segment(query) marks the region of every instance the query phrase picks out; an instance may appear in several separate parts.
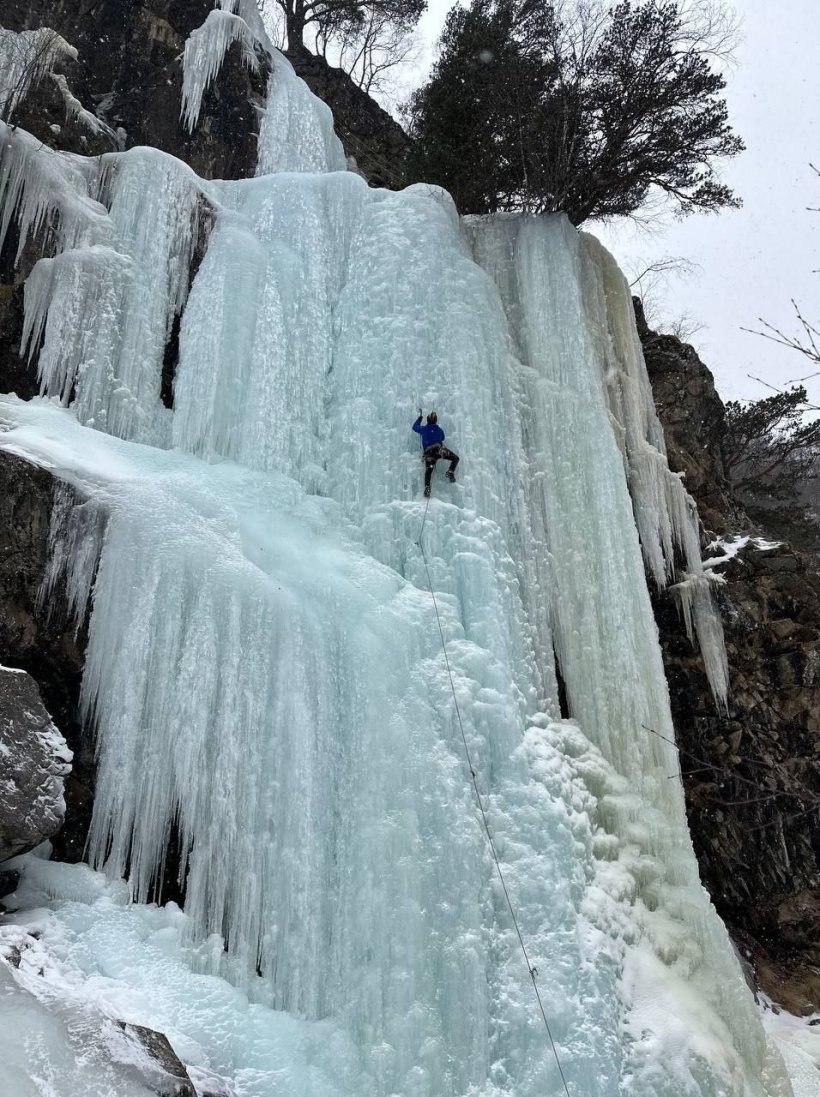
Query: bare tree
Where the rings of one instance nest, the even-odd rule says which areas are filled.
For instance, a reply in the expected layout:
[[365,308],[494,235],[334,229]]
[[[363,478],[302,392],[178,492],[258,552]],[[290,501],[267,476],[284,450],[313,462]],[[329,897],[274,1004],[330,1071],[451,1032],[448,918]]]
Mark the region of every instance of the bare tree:
[[719,0],[685,0],[680,5],[682,34],[691,48],[707,57],[721,62],[726,65],[733,65],[736,51],[742,39],[741,20],[736,10]]
[[414,63],[418,56],[418,48],[410,29],[395,23],[390,16],[378,10],[369,11],[361,23],[338,27],[317,27],[315,38],[315,51],[348,73],[357,85],[369,94],[374,92],[391,93],[393,89],[390,78],[398,68]]
[[630,288],[636,289],[641,300],[647,325],[654,330],[675,336],[682,342],[691,343],[704,328],[704,324],[687,311],[671,317],[666,314],[662,303],[665,295],[666,284],[671,275],[685,279],[691,277],[701,268],[689,258],[678,256],[663,256],[647,263],[639,263],[640,269],[637,274],[633,274],[629,281]]
[[[274,4],[280,9],[285,23],[288,50],[294,53],[307,51],[306,34],[309,29],[327,43],[333,38],[339,40],[357,31],[361,35],[372,18],[408,31],[415,25],[426,7],[426,0],[273,0]],[[384,42],[383,32],[379,31],[380,36]]]

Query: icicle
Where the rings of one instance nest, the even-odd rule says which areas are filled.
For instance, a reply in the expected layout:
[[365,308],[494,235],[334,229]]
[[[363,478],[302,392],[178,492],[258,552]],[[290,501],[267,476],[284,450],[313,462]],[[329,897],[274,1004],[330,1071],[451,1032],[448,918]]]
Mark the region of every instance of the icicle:
[[728,709],[729,671],[721,618],[714,604],[711,587],[715,583],[724,582],[723,578],[707,569],[699,573],[690,575],[684,572],[680,580],[670,588],[678,603],[688,637],[694,643],[696,638],[703,659],[706,672],[715,700],[723,711]]
[[227,10],[217,9],[210,12],[204,24],[192,32],[185,44],[183,64],[183,81],[181,114],[186,127],[190,133],[197,126],[203,94],[221,68],[227,50],[236,41],[240,42],[242,49],[242,64],[257,71],[258,61],[254,51],[258,40],[243,18]]
[[68,607],[74,618],[77,630],[82,626],[89,610],[93,583],[103,546],[105,531],[105,511],[96,500],[83,500],[79,492],[61,483],[57,488],[49,526],[47,567],[37,594],[37,606],[49,613],[55,588],[64,583]]
[[187,295],[200,199],[199,182],[187,166],[158,150],[142,148],[103,157],[99,189],[111,210],[105,222],[107,244],[74,249],[36,263],[25,289],[26,312],[23,342],[31,354],[43,339],[39,363],[42,392],[66,402],[73,396],[73,408],[81,421],[117,435],[166,445],[170,427],[169,414],[160,401],[164,352],[174,316],[182,310]]
[[[25,315],[21,350],[31,358],[42,342],[38,362],[41,393],[58,397],[66,406],[77,388],[76,411],[83,421],[104,427],[106,417],[101,411],[111,399],[111,389],[115,388],[114,364],[117,360],[126,287],[132,288],[134,267],[128,258],[109,247],[96,246],[69,250],[51,259],[41,259],[35,264],[24,286]],[[95,424],[95,414],[100,416],[100,421]]]
[[682,587],[688,634],[694,636],[689,614],[694,614],[694,633],[698,638],[707,676],[716,702],[724,709],[727,703],[728,671],[720,617],[713,604],[709,579],[703,572],[697,509],[678,475],[669,470],[662,428],[657,416],[635,321],[631,294],[625,278],[613,258],[594,237],[582,233],[585,303],[595,337],[603,385],[624,458],[635,518],[646,563],[660,590],[675,573],[676,551],[682,555],[688,578]]
[[[19,226],[18,259],[28,237],[53,220],[56,257],[37,262],[25,290],[26,312],[22,345],[32,354],[41,345],[39,364],[42,391],[66,402],[74,391],[74,409],[81,420],[115,434],[157,444],[166,443],[171,423],[160,399],[164,353],[174,316],[182,311],[187,295],[201,199],[200,182],[188,166],[157,149],[141,148],[91,159],[54,152],[23,131],[0,126],[0,196],[3,200],[0,243],[15,215]],[[110,210],[90,196],[101,197]]]
[[19,231],[19,242],[15,262],[19,262],[29,236],[38,233],[47,226],[54,235],[56,250],[75,247],[85,243],[104,243],[107,237],[108,223],[105,209],[89,195],[96,172],[95,163],[78,156],[49,149],[26,131],[0,124],[0,250],[3,245],[12,219],[16,219]]
[[50,28],[42,27],[17,33],[0,26],[0,71],[2,78],[0,89],[0,118],[10,120],[32,86],[38,84],[52,69],[56,62],[65,59],[77,61],[77,50]]

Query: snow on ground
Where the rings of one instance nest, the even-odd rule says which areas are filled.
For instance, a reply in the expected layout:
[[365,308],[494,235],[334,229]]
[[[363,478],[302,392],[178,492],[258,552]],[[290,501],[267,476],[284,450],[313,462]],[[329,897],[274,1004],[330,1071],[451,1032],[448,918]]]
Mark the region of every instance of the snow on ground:
[[[156,1091],[149,1085],[157,1065],[124,1039],[117,1021],[164,1032],[200,1092],[222,1093],[236,1097],[333,1097],[372,1094],[372,1081],[359,1072],[357,1051],[347,1034],[331,1021],[309,1022],[259,1004],[220,977],[202,973],[208,949],[223,947],[219,939],[193,945],[190,921],[173,902],[163,906],[132,904],[124,881],[112,881],[82,865],[64,865],[46,861],[47,847],[11,863],[23,876],[17,892],[6,901],[12,912],[0,927],[0,1060],[8,1093],[14,1097],[146,1097]],[[784,1056],[796,1097],[817,1097],[820,1089],[820,1016],[797,1018],[764,1001],[761,1013],[765,1028]],[[633,1024],[639,1037],[641,1011],[651,1012],[663,998],[671,998],[678,1021],[681,1052],[699,1005],[646,951],[636,963],[649,967],[649,997],[636,1008]],[[481,1093],[500,1097],[502,1090],[490,1087]]]
[[[13,862],[25,874],[14,900],[27,909],[0,927],[0,951],[19,959],[19,967],[6,966],[0,1001],[7,1023],[0,1027],[0,1059],[17,1086],[13,1097],[46,1096],[37,1078],[40,1065],[43,1079],[61,1072],[53,1097],[140,1097],[153,1091],[110,1062],[112,1023],[116,1019],[163,1031],[182,1060],[229,1079],[236,1097],[328,1096],[338,1094],[334,1071],[344,1074],[353,1051],[333,1025],[302,1022],[287,1014],[249,1003],[247,997],[219,977],[197,974],[197,951],[185,944],[187,917],[172,903],[162,908],[131,904],[125,883],[108,881],[85,866],[59,865],[31,856]],[[208,942],[203,948],[222,947],[220,942]],[[21,1019],[29,1033],[22,1040]]]
[[761,1014],[764,1026],[769,1035],[776,1043],[782,1054],[791,1079],[795,1097],[818,1097],[820,1093],[820,1013],[805,1017],[797,1017],[777,1007],[763,996]]

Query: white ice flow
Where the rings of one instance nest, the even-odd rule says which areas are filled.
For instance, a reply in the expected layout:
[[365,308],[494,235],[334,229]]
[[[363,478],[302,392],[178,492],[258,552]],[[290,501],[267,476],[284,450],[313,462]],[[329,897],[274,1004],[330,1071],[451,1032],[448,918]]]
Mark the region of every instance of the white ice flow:
[[[242,1097],[331,1094],[340,1097],[544,1097],[564,1089],[475,809],[453,699],[454,692],[499,855],[571,1097],[788,1097],[791,1087],[763,1031],[726,934],[699,882],[686,824],[666,686],[640,550],[658,583],[670,578],[676,545],[699,589],[695,622],[718,702],[725,700],[725,657],[700,560],[692,502],[666,466],[623,278],[608,254],[561,219],[508,218],[462,226],[446,194],[425,185],[384,193],[348,171],[325,114],[278,57],[259,152],[265,175],[241,182],[201,182],[173,158],[142,149],[90,163],[43,151],[44,170],[62,186],[48,189],[19,134],[5,134],[2,147],[12,200],[24,225],[49,207],[66,250],[34,267],[27,295],[27,326],[41,347],[42,401],[0,401],[0,446],[52,469],[78,493],[55,524],[52,582],[64,572],[77,610],[91,609],[82,705],[98,736],[99,770],[88,856],[143,904],[162,873],[171,836],[188,889],[172,965],[155,962],[144,928],[159,914],[70,894],[77,869],[50,876],[49,941],[92,979],[108,971],[104,941],[130,917],[129,956],[116,977],[133,988],[149,965],[159,992],[135,997],[136,1022],[171,1028],[182,1055],[225,1076]],[[422,467],[410,423],[418,406],[435,407],[462,464],[457,486],[436,478],[428,513],[420,496]],[[172,409],[162,401],[164,351],[174,315],[182,312]],[[186,278],[205,206],[213,225],[190,291]],[[422,537],[452,673],[451,687],[419,543]],[[214,1015],[192,1006],[198,986],[214,989]],[[275,1037],[260,1064],[257,1022]],[[572,720],[561,719],[556,656]]]

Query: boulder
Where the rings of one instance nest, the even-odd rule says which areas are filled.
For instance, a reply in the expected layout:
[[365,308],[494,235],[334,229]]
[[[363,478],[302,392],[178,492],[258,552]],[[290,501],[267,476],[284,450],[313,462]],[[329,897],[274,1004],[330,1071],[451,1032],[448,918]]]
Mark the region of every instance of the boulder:
[[64,780],[70,769],[72,754],[45,708],[35,681],[24,671],[0,667],[0,819],[0,861],[30,850],[54,834],[62,825],[65,813]]
[[85,647],[85,628],[72,617],[63,580],[53,586],[45,603],[40,597],[48,556],[48,539],[57,490],[67,491],[49,472],[5,451],[0,454],[0,663],[22,668],[35,679],[47,708],[74,753],[74,766],[66,781],[67,823],[54,838],[55,855],[62,860],[73,862],[81,859],[90,818],[94,768],[94,751],[90,735],[85,734],[79,720],[79,695]]

